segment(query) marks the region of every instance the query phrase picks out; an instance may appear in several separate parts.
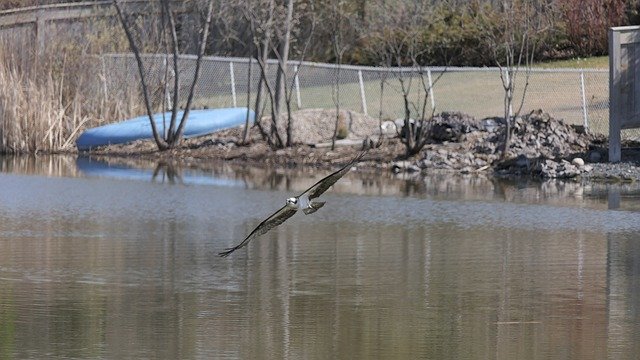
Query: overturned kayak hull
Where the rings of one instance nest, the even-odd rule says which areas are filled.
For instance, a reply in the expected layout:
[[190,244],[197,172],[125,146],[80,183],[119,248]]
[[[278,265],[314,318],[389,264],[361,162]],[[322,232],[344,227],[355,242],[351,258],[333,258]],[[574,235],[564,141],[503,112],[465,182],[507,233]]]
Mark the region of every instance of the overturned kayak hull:
[[[114,144],[121,144],[143,139],[152,139],[153,135],[149,118],[145,115],[117,123],[110,124],[85,130],[76,141],[77,150],[89,150],[96,147]],[[218,131],[245,125],[247,114],[247,108],[225,108],[223,109],[216,109],[194,110],[190,111],[183,134],[185,138],[207,135]],[[164,134],[165,123],[168,129],[171,113],[154,114],[154,120],[159,134]],[[248,110],[250,125],[255,119],[255,112]],[[179,111],[177,118],[178,123],[182,117],[183,112]]]

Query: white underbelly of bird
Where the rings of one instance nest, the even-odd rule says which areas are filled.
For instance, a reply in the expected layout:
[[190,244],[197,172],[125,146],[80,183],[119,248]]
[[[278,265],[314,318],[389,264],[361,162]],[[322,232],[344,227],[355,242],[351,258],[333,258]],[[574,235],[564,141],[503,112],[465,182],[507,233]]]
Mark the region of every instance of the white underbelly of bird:
[[305,215],[309,215],[324,206],[325,202],[315,201],[311,200],[308,196],[304,194],[297,198],[291,198],[286,201],[289,202],[294,202],[297,206],[297,208],[302,210]]

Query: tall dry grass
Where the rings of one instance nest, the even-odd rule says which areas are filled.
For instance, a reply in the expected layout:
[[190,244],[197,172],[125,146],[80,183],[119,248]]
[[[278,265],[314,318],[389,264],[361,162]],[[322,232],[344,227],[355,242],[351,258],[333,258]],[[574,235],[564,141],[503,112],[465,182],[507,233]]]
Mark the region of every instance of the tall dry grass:
[[[110,16],[97,16],[60,21],[49,21],[38,32],[45,35],[43,39],[36,39],[35,33],[28,27],[20,26],[0,28],[0,153],[20,153],[59,152],[75,149],[75,139],[86,128],[116,121],[145,113],[137,72],[125,66],[119,67],[105,65],[99,54],[129,52],[129,46],[121,25],[117,18]],[[136,26],[135,36],[142,51],[146,53],[166,53],[166,34],[161,24],[157,2],[149,2],[145,11],[134,10],[140,5],[133,4],[127,10]],[[150,60],[148,72],[149,85],[153,92],[153,108],[159,111],[163,108],[165,99],[166,64],[159,66]]]
[[72,150],[75,145],[75,140],[81,131],[86,127],[94,126],[124,118],[137,111],[137,94],[123,95],[121,90],[117,92],[118,97],[111,96],[110,91],[103,86],[106,77],[99,65],[99,58],[86,55],[81,60],[81,64],[71,67],[40,66],[35,69],[27,71],[12,65],[0,56],[0,153],[23,153],[56,152]]
[[0,152],[9,153],[35,153],[43,151],[58,151],[68,149],[72,143],[73,137],[88,120],[88,116],[82,113],[78,97],[64,104],[63,99],[64,83],[50,73],[36,80],[5,64],[0,62]]
[[75,149],[75,140],[84,128],[120,120],[138,112],[141,104],[136,79],[131,79],[130,86],[123,85],[116,89],[109,85],[109,80],[115,74],[107,74],[100,57],[96,53],[124,51],[123,43],[118,36],[119,24],[93,20],[90,24],[72,24],[73,28],[51,28],[44,48],[36,48],[30,38],[23,33],[17,32],[12,36],[0,37],[0,153],[47,153],[67,151]]

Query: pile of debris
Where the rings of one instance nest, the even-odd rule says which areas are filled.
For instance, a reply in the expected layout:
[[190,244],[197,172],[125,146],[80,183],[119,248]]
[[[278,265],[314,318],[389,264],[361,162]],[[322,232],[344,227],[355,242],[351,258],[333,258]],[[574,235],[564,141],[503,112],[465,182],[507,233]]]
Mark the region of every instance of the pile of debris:
[[458,112],[443,112],[429,121],[429,133],[430,139],[434,142],[448,142],[452,141],[457,142],[461,142],[465,140],[466,134],[482,131],[487,129],[481,120],[478,120],[466,114]]
[[593,137],[578,127],[569,125],[562,120],[556,119],[539,109],[514,120],[511,141],[505,161],[501,160],[505,131],[505,121],[500,118],[490,118],[479,120],[461,113],[444,113],[435,117],[430,125],[430,144],[426,146],[422,158],[415,165],[422,169],[447,169],[465,172],[473,172],[493,166],[498,175],[528,175],[547,178],[570,178],[592,170],[579,155],[588,153]]
[[514,123],[512,142],[510,149],[510,155],[524,155],[530,158],[539,157],[550,159],[563,158],[572,154],[579,153],[586,151],[591,140],[590,136],[587,136],[582,128],[565,124],[563,120],[557,120],[541,110],[537,110],[526,116],[516,119]]
[[415,165],[422,169],[435,169],[458,170],[462,172],[471,172],[485,168],[497,158],[485,152],[478,152],[474,149],[476,141],[480,142],[491,135],[495,129],[491,126],[487,126],[483,120],[478,120],[466,114],[457,112],[444,112],[431,119],[428,125],[429,144],[425,146],[424,157]]

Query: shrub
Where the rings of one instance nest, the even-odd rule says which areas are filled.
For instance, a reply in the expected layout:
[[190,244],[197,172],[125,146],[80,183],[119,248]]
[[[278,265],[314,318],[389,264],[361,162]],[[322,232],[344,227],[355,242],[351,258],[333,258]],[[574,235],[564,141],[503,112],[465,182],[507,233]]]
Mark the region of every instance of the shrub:
[[450,7],[442,5],[435,10],[430,26],[423,33],[423,46],[427,51],[422,63],[432,65],[473,66],[493,65],[493,51],[486,40],[487,34],[496,31],[498,27],[498,16],[488,4],[482,5],[472,4],[467,7]]
[[608,38],[607,32],[609,27],[627,24],[628,18],[627,5],[624,0],[611,0],[607,1],[595,0],[559,0],[562,17],[562,25],[573,50],[575,56],[580,56],[582,57],[607,54],[608,46]]
[[[427,25],[418,31],[420,54],[418,61],[421,65],[476,66],[495,66],[495,58],[504,56],[498,52],[502,49],[495,46],[495,39],[503,30],[504,23],[503,14],[489,3],[474,1],[463,6],[453,7],[446,4],[436,5],[429,16]],[[378,49],[375,44],[381,42],[380,39],[401,38],[406,34],[391,28],[382,33],[367,31],[361,42],[361,49],[357,50],[351,58],[361,63],[375,64],[376,55],[370,51]],[[562,46],[564,40],[557,31],[546,31],[538,34],[538,45],[534,58],[538,60],[544,60],[547,56],[558,54],[558,51],[551,51]],[[405,65],[411,65],[408,54],[403,61]]]

